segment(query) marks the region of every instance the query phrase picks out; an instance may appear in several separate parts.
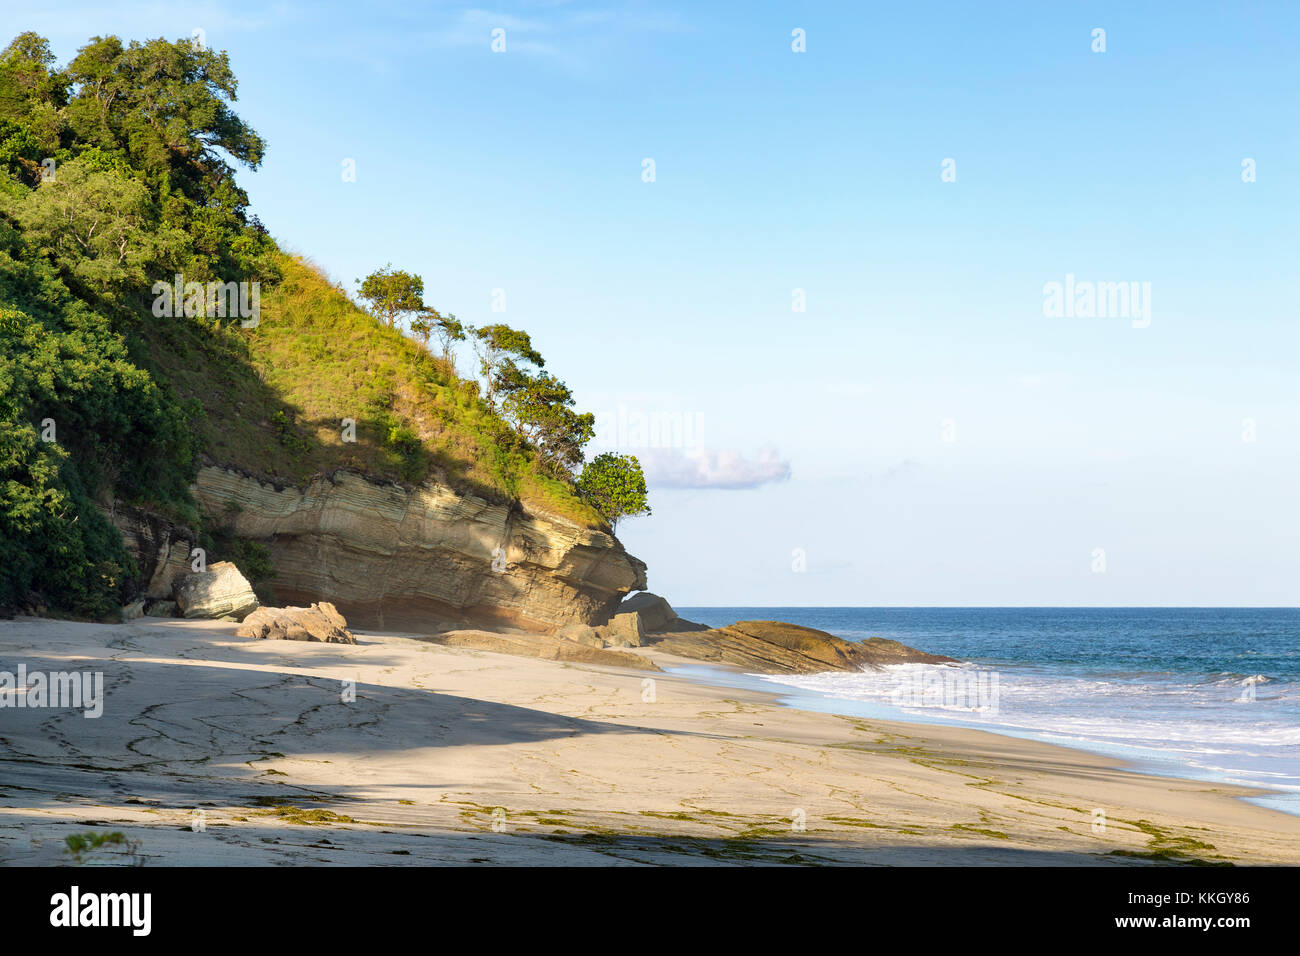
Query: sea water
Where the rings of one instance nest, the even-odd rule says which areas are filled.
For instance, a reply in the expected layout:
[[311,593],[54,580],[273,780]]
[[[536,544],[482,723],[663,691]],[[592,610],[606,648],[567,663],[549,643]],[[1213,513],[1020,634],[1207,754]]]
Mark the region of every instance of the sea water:
[[908,664],[891,666],[877,672],[747,676],[738,682],[782,693],[785,705],[836,713],[930,723],[950,723],[1069,746],[1123,758],[1145,772],[1264,787],[1274,792],[1251,801],[1300,815],[1300,609],[1102,608],[869,608],[678,607],[683,618],[716,627],[742,620],[779,620],[809,626],[854,641],[876,636],[959,659],[966,675],[955,674],[951,666]]

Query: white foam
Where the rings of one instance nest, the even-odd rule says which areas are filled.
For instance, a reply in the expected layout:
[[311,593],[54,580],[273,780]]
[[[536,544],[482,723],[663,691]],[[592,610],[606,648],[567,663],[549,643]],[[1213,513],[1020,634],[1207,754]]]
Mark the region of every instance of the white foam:
[[1279,776],[1300,779],[1300,712],[1295,685],[1277,686],[1265,675],[1195,683],[1166,674],[1106,674],[1092,678],[1056,675],[1034,667],[996,670],[996,707],[980,708],[969,694],[951,701],[938,691],[925,700],[915,692],[917,688],[938,688],[964,670],[978,670],[975,665],[900,664],[869,672],[802,675],[754,675],[767,682],[786,685],[823,698],[864,702],[921,720],[958,720],[977,712],[978,725],[1065,736],[1087,743],[1123,743],[1168,753],[1229,756],[1238,773],[1259,759],[1294,761],[1294,766]]

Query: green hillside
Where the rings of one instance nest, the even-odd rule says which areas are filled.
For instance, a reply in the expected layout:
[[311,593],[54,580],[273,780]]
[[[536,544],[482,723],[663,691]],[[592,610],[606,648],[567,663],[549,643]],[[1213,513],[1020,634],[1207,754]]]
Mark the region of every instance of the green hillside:
[[[101,508],[112,497],[207,533],[189,489],[202,462],[233,465],[249,473],[293,484],[345,467],[382,480],[416,483],[431,477],[498,502],[515,501],[595,527],[608,527],[624,514],[644,513],[644,481],[635,459],[604,455],[584,467],[582,447],[592,436],[592,417],[575,411],[570,390],[548,372],[525,332],[498,325],[474,329],[425,305],[419,277],[381,269],[362,286],[367,312],[304,259],[284,254],[250,210],[234,166],[258,167],[267,145],[232,109],[238,87],[225,54],[162,39],[124,44],[115,37],[95,38],[66,66],[57,66],[44,38],[25,32],[0,53],[0,611],[28,607],[94,618],[108,616],[139,591],[138,570]],[[480,359],[477,381],[425,345],[431,328],[469,339]],[[238,288],[246,306],[260,292],[260,309],[234,314]],[[402,334],[401,315],[424,342]]]
[[[204,454],[214,462],[235,464],[255,474],[298,482],[343,467],[379,478],[414,483],[431,476],[497,501],[514,500],[599,528],[602,518],[576,496],[571,484],[544,473],[535,455],[483,401],[476,381],[458,377],[444,360],[399,331],[380,325],[307,261],[281,254],[276,261],[283,278],[263,295],[259,327],[245,330],[237,323],[175,323],[155,326],[147,334],[150,367],[182,397],[198,400],[205,410],[201,430]],[[355,441],[343,441],[343,419],[355,421]]]

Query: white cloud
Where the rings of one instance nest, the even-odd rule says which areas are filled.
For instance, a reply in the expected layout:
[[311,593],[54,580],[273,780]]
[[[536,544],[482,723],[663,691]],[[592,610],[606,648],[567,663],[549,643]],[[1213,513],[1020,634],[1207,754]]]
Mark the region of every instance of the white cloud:
[[734,451],[699,448],[688,452],[661,450],[653,450],[639,455],[650,488],[705,489],[740,489],[757,487],[764,484],[788,480],[791,473],[790,462],[772,449],[763,449],[753,461]]

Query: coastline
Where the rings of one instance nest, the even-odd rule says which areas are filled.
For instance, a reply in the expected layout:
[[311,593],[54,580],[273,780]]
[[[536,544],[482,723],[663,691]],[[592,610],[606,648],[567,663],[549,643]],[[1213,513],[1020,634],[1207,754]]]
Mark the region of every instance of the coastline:
[[[686,615],[713,625],[733,619],[773,616],[857,640],[874,634],[959,658],[970,675],[991,676],[989,698],[970,681],[950,687],[937,699],[919,700],[937,690],[931,669],[889,668],[875,675],[789,675],[758,673],[750,675],[759,685],[781,687],[786,705],[856,717],[961,726],[1079,749],[1123,762],[1136,772],[1263,789],[1266,795],[1245,798],[1292,815],[1300,815],[1295,709],[1287,710],[1295,680],[1288,636],[1300,622],[1294,608],[872,607],[684,608]],[[1255,700],[1255,684],[1262,686],[1258,706],[1239,706]],[[1107,649],[1116,644],[1124,649],[1114,658]],[[1052,640],[1040,643],[1040,635],[1051,632]]]
[[1272,788],[1263,783],[1254,785],[1201,773],[1135,745],[1125,747],[1056,731],[1018,728],[990,721],[985,724],[959,714],[946,719],[927,720],[910,713],[897,716],[878,713],[892,709],[886,705],[819,693],[781,679],[786,675],[751,674],[725,664],[702,665],[695,660],[680,667],[670,665],[670,672],[698,681],[771,694],[781,706],[817,713],[909,726],[966,728],[976,732],[1042,743],[1051,746],[1080,751],[1109,760],[1129,772],[1150,776],[1183,779],[1204,783],[1246,789],[1241,799],[1292,816],[1300,817],[1300,795],[1291,790]]
[[[791,863],[1036,865],[1185,863],[1300,864],[1300,818],[1240,800],[1268,791],[1137,772],[1123,761],[1068,747],[963,727],[836,716],[786,707],[779,692],[715,686],[681,674],[527,658],[434,644],[414,636],[358,631],[358,646],[238,639],[231,623],[144,619],[121,626],[22,618],[0,623],[0,669],[103,671],[106,694],[103,717],[91,721],[68,709],[0,709],[0,865],[64,863],[63,837],[90,829],[122,831],[148,865],[523,863],[536,865]],[[666,668],[699,664],[640,649]],[[346,681],[355,681],[355,701],[340,699]]]

